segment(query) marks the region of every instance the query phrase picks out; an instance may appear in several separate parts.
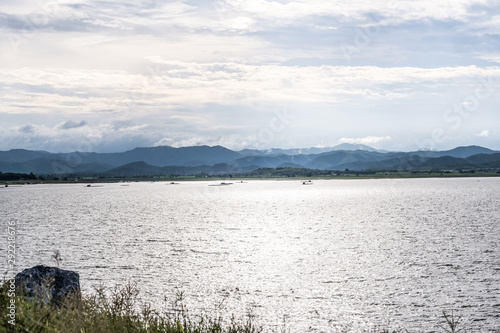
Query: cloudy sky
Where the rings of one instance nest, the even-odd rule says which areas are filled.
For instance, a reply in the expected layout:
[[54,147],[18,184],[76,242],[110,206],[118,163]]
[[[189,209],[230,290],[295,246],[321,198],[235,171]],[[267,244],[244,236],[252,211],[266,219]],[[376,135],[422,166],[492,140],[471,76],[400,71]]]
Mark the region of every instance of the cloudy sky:
[[0,151],[15,148],[37,149],[55,152],[84,151],[110,152],[127,150],[137,146],[170,145],[174,147],[196,145],[222,145],[232,149],[255,148],[293,148],[336,145],[342,143],[361,143],[388,150],[446,149],[473,143],[500,150],[500,0],[222,0],[176,1],[0,0]]

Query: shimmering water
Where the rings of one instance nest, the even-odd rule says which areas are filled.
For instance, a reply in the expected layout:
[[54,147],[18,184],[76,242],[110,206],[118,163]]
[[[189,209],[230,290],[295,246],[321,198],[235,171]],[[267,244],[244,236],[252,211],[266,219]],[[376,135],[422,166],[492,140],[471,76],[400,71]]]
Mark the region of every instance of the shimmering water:
[[[500,178],[480,179],[344,180],[315,181],[314,185],[304,186],[299,181],[252,181],[225,186],[207,186],[216,182],[185,182],[175,185],[164,183],[105,184],[100,188],[81,185],[30,185],[0,189],[2,244],[6,238],[7,221],[17,222],[18,270],[38,264],[55,264],[51,257],[54,250],[59,250],[63,259],[61,267],[78,271],[83,289],[88,292],[101,283],[111,286],[129,281],[137,281],[144,299],[162,308],[165,296],[171,300],[178,291],[183,291],[186,304],[192,311],[211,310],[218,306],[224,312],[244,315],[251,312],[262,324],[282,328],[284,317],[291,332],[335,332],[338,328],[348,326],[358,328],[377,325],[406,328],[412,332],[433,331],[443,324],[442,311],[460,313],[467,328],[483,332],[495,331],[500,325]],[[6,262],[6,251],[2,251],[2,265]]]

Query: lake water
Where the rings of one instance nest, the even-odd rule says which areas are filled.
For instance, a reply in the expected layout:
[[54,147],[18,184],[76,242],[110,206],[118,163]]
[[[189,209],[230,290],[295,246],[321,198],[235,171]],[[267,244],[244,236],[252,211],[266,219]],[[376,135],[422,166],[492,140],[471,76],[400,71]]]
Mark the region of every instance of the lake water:
[[[241,315],[252,313],[260,323],[275,329],[285,326],[292,332],[335,332],[340,328],[349,326],[356,330],[377,325],[405,328],[412,332],[441,331],[437,325],[443,325],[442,311],[462,315],[467,328],[482,332],[493,332],[500,327],[500,178],[468,178],[462,179],[331,180],[318,180],[307,187],[296,181],[252,181],[225,186],[207,186],[218,182],[207,182],[104,184],[100,187],[86,187],[82,184],[10,186],[0,189],[2,245],[7,238],[7,222],[15,221],[17,225],[18,271],[38,264],[54,265],[51,255],[59,249],[63,260],[60,267],[78,271],[83,290],[90,293],[100,283],[111,286],[129,281],[137,282],[143,299],[160,308],[168,306],[163,299],[174,300],[176,292],[183,291],[185,303],[192,312],[219,308],[222,313]],[[3,272],[6,264],[6,249],[1,254]]]

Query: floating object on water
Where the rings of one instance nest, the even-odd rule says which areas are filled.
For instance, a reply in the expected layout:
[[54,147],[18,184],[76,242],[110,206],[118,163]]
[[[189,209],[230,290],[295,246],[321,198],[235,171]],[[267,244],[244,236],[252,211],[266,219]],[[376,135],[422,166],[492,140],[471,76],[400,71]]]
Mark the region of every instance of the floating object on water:
[[222,182],[219,184],[213,184],[208,186],[224,186],[231,185],[234,183],[230,183]]

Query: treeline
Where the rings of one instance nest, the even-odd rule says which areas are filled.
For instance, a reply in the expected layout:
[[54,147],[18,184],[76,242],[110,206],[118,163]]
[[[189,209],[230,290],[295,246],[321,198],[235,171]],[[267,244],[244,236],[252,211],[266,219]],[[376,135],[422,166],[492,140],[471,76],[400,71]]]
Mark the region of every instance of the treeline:
[[232,171],[210,173],[202,172],[194,172],[190,174],[161,173],[142,175],[139,171],[136,175],[124,176],[111,176],[95,174],[75,174],[47,175],[37,176],[32,172],[28,174],[24,173],[4,173],[0,172],[0,181],[6,182],[11,181],[60,181],[64,182],[71,181],[104,181],[108,180],[117,181],[125,179],[143,181],[154,179],[207,179],[224,177],[233,178],[314,178],[323,177],[327,178],[344,177],[419,177],[437,176],[440,177],[455,176],[480,175],[485,176],[492,175],[496,176],[500,174],[500,169],[496,168],[443,170],[436,168],[424,170],[412,169],[414,170],[396,170],[392,169],[372,170],[328,170],[301,168],[281,167],[276,168],[262,168],[249,172],[230,172]]
[[4,173],[0,172],[0,181],[10,181],[29,180],[35,180],[39,179],[38,177],[31,172],[30,174],[22,173]]
[[282,168],[261,168],[254,171],[248,173],[242,174],[242,176],[253,177],[282,177],[286,178],[301,177],[324,177],[347,176],[353,176],[372,175],[381,172],[379,171],[352,171],[346,168],[344,171],[332,170],[309,169],[305,168],[292,168],[284,167]]
[[237,176],[264,178],[276,177],[277,178],[286,178],[301,177],[305,178],[314,177],[370,177],[375,176],[379,177],[390,176],[398,176],[411,175],[415,176],[438,175],[443,176],[471,174],[500,174],[500,169],[468,169],[446,170],[437,169],[421,170],[396,170],[392,169],[372,170],[351,170],[347,169],[343,170],[327,170],[300,168],[290,168],[284,167],[282,168],[260,168],[254,171],[238,175]]

